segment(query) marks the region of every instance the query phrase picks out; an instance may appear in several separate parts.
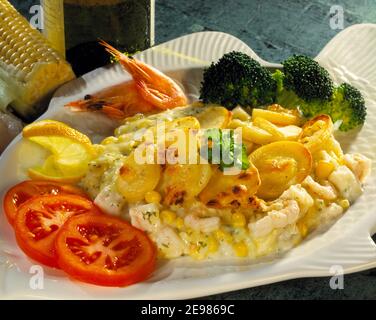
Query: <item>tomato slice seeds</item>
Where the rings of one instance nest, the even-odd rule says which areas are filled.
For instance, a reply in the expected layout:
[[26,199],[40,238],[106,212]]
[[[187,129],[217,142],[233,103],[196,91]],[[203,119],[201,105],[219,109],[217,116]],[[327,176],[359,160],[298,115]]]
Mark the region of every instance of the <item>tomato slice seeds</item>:
[[48,266],[54,267],[58,267],[55,256],[54,242],[57,232],[64,224],[67,219],[73,215],[88,214],[99,214],[100,212],[90,200],[76,195],[60,195],[54,196],[49,195],[45,196],[34,197],[28,200],[20,206],[14,224],[17,241],[21,249],[31,258]]
[[147,279],[155,268],[157,253],[155,246],[144,232],[135,228],[125,221],[103,214],[80,188],[66,184],[47,181],[30,181],[20,183],[9,190],[4,199],[4,209],[8,220],[14,228],[17,243],[27,256],[47,266],[63,269],[71,277],[88,283],[105,286],[125,286]]
[[59,231],[56,240],[55,245],[57,256],[59,266],[72,277],[79,280],[97,285],[108,286],[123,286],[132,284],[143,280],[147,278],[155,268],[156,256],[156,251],[155,247],[146,234],[135,228],[125,221],[112,217],[104,215],[81,215],[70,218]]
[[86,194],[80,189],[72,185],[55,182],[47,181],[39,181],[29,180],[18,184],[11,188],[6,194],[4,200],[4,209],[7,218],[10,224],[13,225],[17,212],[18,208],[25,202],[31,198],[35,196],[49,195],[68,194],[74,194],[86,197]]

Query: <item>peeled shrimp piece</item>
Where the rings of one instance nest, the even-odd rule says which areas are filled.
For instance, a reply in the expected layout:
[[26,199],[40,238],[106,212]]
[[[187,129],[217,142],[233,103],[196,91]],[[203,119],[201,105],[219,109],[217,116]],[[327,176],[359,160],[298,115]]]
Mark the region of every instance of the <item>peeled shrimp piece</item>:
[[297,185],[293,185],[282,194],[279,199],[286,200],[295,200],[298,204],[300,208],[301,212],[300,210],[301,215],[302,215],[306,214],[309,209],[314,205],[314,201],[312,197],[310,195],[305,188],[304,188],[299,184]]
[[303,181],[302,185],[310,190],[319,196],[319,198],[327,200],[333,200],[337,198],[337,194],[335,189],[330,185],[324,186],[313,180],[314,179],[310,176],[306,176],[308,177]]
[[129,211],[129,215],[131,219],[131,224],[135,227],[141,230],[149,232],[153,232],[157,231],[161,226],[161,222],[159,216],[159,208],[156,204],[152,203],[150,204],[130,206]]
[[328,206],[323,208],[321,212],[320,213],[320,224],[325,225],[326,225],[334,221],[340,217],[343,214],[344,210],[342,207],[335,203],[332,203]]
[[287,225],[295,223],[299,217],[300,212],[300,208],[298,204],[295,200],[283,200],[282,203],[284,207],[280,210],[273,210],[269,212],[266,216],[255,222],[248,225],[249,228],[255,237],[261,237],[266,235],[270,233],[273,229],[282,228],[286,227]]
[[220,227],[220,218],[216,217],[200,218],[196,216],[191,214],[191,215],[186,216],[184,220],[185,225],[196,231],[200,231],[205,233],[209,233],[218,230]]
[[328,179],[337,189],[340,195],[351,202],[354,202],[362,193],[362,189],[361,185],[359,181],[351,170],[346,166],[342,165],[332,172],[328,178]]
[[273,229],[273,222],[271,217],[270,216],[266,216],[253,223],[249,223],[248,227],[251,233],[257,238],[265,236],[269,234]]
[[344,159],[346,166],[350,168],[361,183],[363,183],[367,177],[368,177],[371,172],[372,160],[363,155],[358,153],[354,153],[356,154],[345,154]]
[[301,217],[306,214],[309,209],[314,205],[314,201],[310,195],[300,184],[290,186],[282,195],[268,207],[273,209],[267,213],[267,215],[255,222],[248,223],[248,227],[251,233],[256,237],[261,237],[266,235],[276,228],[282,228],[297,221]]
[[179,236],[172,228],[168,227],[164,227],[157,232],[159,233],[156,233],[155,240],[157,244],[158,248],[160,248],[165,256],[168,258],[175,258],[181,256],[184,252],[184,242]]

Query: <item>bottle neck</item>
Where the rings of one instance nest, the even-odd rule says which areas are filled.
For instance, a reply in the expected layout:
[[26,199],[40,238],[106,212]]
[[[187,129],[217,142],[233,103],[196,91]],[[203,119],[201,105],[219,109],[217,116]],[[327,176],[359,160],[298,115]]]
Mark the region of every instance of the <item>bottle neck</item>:
[[66,52],[65,43],[64,16],[64,0],[42,0],[43,14],[43,33],[53,48],[57,50],[65,58],[65,50]]

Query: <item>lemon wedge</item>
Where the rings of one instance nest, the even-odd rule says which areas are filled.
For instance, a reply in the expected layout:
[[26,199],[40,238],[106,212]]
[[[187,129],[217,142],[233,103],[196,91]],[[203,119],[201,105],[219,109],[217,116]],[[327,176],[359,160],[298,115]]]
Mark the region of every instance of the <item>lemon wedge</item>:
[[77,182],[87,171],[89,161],[95,156],[95,149],[90,140],[87,136],[63,123],[55,120],[41,120],[25,127],[23,131],[23,137],[41,146],[51,153],[47,158],[42,166],[29,169],[28,172],[31,179],[39,179],[59,181],[70,183]]

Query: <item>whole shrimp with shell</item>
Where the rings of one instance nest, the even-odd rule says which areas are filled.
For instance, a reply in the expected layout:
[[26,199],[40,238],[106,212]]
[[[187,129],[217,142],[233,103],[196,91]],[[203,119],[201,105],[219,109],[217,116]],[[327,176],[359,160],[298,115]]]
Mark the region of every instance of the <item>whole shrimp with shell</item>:
[[182,89],[174,80],[155,68],[137,59],[122,53],[104,41],[99,42],[121,65],[132,77],[132,80],[105,89],[92,95],[86,95],[84,99],[71,102],[66,105],[76,111],[101,112],[111,118],[120,120],[134,115],[138,113],[150,113],[186,105],[188,100]]

